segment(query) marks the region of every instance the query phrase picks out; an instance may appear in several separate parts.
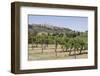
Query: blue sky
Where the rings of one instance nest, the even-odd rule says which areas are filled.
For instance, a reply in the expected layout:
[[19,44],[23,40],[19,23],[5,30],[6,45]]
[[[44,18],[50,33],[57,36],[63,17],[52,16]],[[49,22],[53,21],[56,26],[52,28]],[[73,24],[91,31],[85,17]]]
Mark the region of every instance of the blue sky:
[[84,17],[72,16],[54,16],[40,15],[29,15],[28,18],[28,23],[31,24],[35,24],[33,23],[38,24],[49,24],[55,26],[69,28],[76,31],[83,31],[83,32],[88,30],[88,17]]

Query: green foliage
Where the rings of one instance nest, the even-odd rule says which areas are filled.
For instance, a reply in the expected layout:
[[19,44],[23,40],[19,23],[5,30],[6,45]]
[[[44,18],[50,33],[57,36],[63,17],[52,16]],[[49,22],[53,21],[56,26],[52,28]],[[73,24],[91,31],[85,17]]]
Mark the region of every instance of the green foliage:
[[[80,50],[80,54],[82,50],[87,50],[88,48],[88,31],[84,32],[72,31],[71,29],[65,28],[59,28],[55,27],[51,28],[46,26],[45,24],[45,26],[39,25],[40,26],[29,27],[32,28],[31,31],[29,29],[28,36],[28,43],[30,44],[34,44],[32,43],[37,44],[41,44],[42,48],[42,53],[43,51],[43,44],[47,45],[46,46],[46,47],[50,44],[54,44],[55,46],[55,51],[57,54],[57,46],[60,45],[61,45],[61,46],[63,50],[66,49],[66,52],[70,47],[70,49],[74,48],[76,50]],[[37,30],[38,29],[40,30]],[[38,48],[38,45],[37,46]]]

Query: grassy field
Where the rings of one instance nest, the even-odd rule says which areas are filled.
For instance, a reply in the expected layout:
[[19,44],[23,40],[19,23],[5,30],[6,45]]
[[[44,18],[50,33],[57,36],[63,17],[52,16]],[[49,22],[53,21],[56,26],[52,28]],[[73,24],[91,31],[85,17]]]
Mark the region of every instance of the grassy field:
[[87,50],[83,50],[81,55],[80,53],[79,55],[79,51],[76,51],[76,56],[75,58],[74,51],[75,50],[72,51],[70,56],[69,57],[69,52],[66,52],[62,51],[61,47],[62,46],[58,45],[57,50],[57,55],[56,57],[55,49],[55,45],[47,45],[49,46],[43,49],[43,54],[42,51],[41,45],[38,45],[38,47],[34,47],[33,49],[31,43],[28,48],[28,60],[49,60],[62,59],[78,59],[87,58],[88,57]]

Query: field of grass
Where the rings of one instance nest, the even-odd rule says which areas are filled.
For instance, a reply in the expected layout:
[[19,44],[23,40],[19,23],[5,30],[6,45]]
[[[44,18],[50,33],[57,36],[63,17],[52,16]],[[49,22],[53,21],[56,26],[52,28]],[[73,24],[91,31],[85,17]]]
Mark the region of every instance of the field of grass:
[[[63,59],[81,59],[88,58],[87,50],[83,50],[81,54],[79,54],[79,51],[76,51],[76,55],[73,53],[75,53],[73,49],[70,56],[69,53],[69,51],[66,52],[65,50],[64,52],[59,44],[57,48],[57,53],[55,53],[55,45],[48,45],[48,47],[44,48],[42,53],[42,50],[41,45],[38,45],[38,47],[34,47],[33,49],[31,44],[29,44],[28,49],[28,60],[50,60]],[[45,45],[44,44],[44,46],[45,46]],[[57,54],[57,55],[56,56],[56,54]]]

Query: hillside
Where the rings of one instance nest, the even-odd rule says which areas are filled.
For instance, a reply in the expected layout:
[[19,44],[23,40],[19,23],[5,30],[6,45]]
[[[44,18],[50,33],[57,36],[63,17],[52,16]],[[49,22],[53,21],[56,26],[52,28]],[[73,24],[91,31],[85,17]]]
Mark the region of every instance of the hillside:
[[46,32],[47,33],[64,33],[62,34],[69,33],[74,33],[74,31],[68,28],[61,27],[57,27],[52,25],[44,24],[31,24],[33,25],[28,25],[29,31],[29,32],[34,33]]

